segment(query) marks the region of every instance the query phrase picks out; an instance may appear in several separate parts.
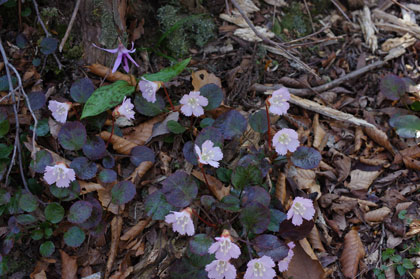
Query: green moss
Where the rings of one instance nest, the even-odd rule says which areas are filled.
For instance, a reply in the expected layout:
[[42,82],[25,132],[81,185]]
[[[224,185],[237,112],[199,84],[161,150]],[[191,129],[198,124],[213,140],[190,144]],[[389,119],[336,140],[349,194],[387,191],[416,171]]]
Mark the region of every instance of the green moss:
[[295,2],[296,3],[291,4],[290,8],[286,11],[285,15],[281,18],[280,25],[282,30],[287,29],[290,35],[291,35],[295,38],[300,37],[307,35],[311,32],[311,28],[310,21],[308,17],[305,13],[300,4]]
[[83,47],[79,46],[80,45],[75,45],[67,50],[64,54],[66,58],[71,59],[80,59],[83,54]]

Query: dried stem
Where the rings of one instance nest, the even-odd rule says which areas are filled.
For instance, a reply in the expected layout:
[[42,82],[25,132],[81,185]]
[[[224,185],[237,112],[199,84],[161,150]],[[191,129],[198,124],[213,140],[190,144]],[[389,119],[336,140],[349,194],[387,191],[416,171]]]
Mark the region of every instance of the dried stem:
[[62,50],[67,40],[74,23],[76,17],[80,4],[81,0],[77,0],[75,7],[73,11],[72,16],[71,18],[65,34],[60,44],[59,48],[59,52],[62,52]]
[[202,164],[200,163],[199,165],[205,180],[207,186],[210,190],[210,188],[206,175]]

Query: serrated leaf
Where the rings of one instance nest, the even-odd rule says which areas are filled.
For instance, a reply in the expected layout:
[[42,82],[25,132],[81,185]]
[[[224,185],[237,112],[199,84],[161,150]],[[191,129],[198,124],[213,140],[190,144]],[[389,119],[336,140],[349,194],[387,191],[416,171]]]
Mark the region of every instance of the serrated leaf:
[[240,113],[236,110],[231,110],[219,116],[213,124],[213,127],[217,128],[222,134],[224,139],[230,140],[237,136],[241,136],[246,130],[247,125],[247,121],[245,117]]
[[44,212],[46,220],[50,221],[50,222],[55,224],[60,222],[63,219],[65,211],[63,207],[60,204],[56,203],[49,203],[44,210]]
[[208,250],[211,245],[213,242],[212,238],[205,234],[196,234],[189,240],[189,244],[188,247],[190,252],[197,255],[202,256],[208,254]]
[[398,100],[405,94],[406,90],[406,85],[403,79],[393,74],[389,74],[382,78],[382,79],[380,83],[380,90],[383,95],[388,99],[393,100],[393,101]]
[[145,210],[148,216],[153,218],[151,219],[156,220],[164,220],[166,215],[167,215],[171,212],[170,211],[174,209],[174,207],[167,202],[165,196],[161,190],[157,190],[151,194],[146,198],[145,205]]
[[320,153],[315,149],[310,147],[302,146],[301,146],[297,148],[297,150],[291,155],[291,160],[295,166],[305,169],[312,169],[318,167],[319,164],[322,159],[322,157]]
[[188,206],[197,195],[198,191],[198,186],[195,180],[190,176],[186,172],[178,170],[173,174],[163,181],[162,185],[163,185],[162,191],[165,195],[168,202],[172,205],[176,207],[184,207]]
[[73,226],[65,233],[64,234],[63,238],[65,243],[69,246],[72,247],[78,247],[84,242],[85,238],[85,233],[79,227],[75,226]]
[[93,208],[93,207],[89,202],[85,201],[77,201],[70,207],[68,217],[67,216],[68,221],[72,223],[79,224],[85,222],[91,215]]
[[123,204],[127,203],[133,199],[136,193],[136,188],[134,184],[132,182],[128,181],[122,181],[124,182],[120,182],[113,187],[111,191],[111,199],[112,203],[119,205],[123,205]]
[[48,55],[54,53],[57,48],[58,44],[58,40],[54,38],[48,37],[44,37],[46,38],[43,38],[40,44],[40,50],[43,54]]
[[52,241],[47,241],[43,243],[42,243],[39,248],[40,254],[44,257],[49,257],[53,254],[55,250],[55,246]]
[[395,128],[397,133],[400,137],[407,138],[416,138],[420,132],[420,118],[414,115],[397,115],[390,118],[390,125]]
[[95,90],[93,82],[88,78],[83,78],[78,80],[73,83],[70,89],[70,94],[72,98],[75,102],[82,103],[86,103],[94,91]]
[[186,67],[189,63],[191,59],[192,58],[188,58],[170,67],[165,68],[156,73],[150,74],[146,74],[141,77],[145,78],[147,80],[152,81],[156,81],[167,82],[171,81],[174,77],[178,76]]
[[82,148],[86,141],[87,136],[86,134],[86,130],[84,126],[81,122],[75,121],[73,122],[66,122],[61,128],[58,134],[58,140],[61,146],[66,149],[69,150],[78,150]]
[[241,223],[247,231],[252,232],[256,234],[260,234],[264,232],[267,228],[270,222],[270,212],[269,208],[257,202],[252,202],[254,203],[250,203],[244,208],[242,210],[239,217]]
[[131,95],[136,88],[125,81],[119,80],[110,85],[103,86],[95,90],[86,102],[82,114],[81,119],[91,116],[97,115],[122,103],[125,96]]
[[208,102],[208,105],[203,109],[207,110],[210,110],[215,109],[220,106],[223,100],[223,93],[221,88],[215,84],[211,83],[207,84],[200,88],[200,95],[207,98]]
[[267,114],[265,110],[260,110],[250,115],[249,119],[249,123],[252,129],[257,132],[260,133],[266,133],[268,129]]
[[167,127],[169,131],[175,134],[181,134],[185,132],[186,130],[186,128],[184,127],[176,121],[172,120],[169,120],[167,123]]

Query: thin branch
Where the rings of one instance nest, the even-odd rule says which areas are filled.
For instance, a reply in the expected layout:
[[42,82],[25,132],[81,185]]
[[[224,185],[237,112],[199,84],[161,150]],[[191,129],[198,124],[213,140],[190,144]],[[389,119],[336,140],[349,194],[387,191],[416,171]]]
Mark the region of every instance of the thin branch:
[[62,50],[67,40],[74,23],[76,17],[80,4],[81,0],[77,0],[76,4],[71,17],[68,27],[64,36],[60,44],[59,48],[59,52],[62,52]]

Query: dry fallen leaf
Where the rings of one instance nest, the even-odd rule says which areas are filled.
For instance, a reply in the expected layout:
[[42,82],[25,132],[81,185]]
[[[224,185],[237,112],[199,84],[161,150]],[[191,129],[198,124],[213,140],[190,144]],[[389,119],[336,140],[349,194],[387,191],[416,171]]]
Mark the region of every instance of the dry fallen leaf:
[[302,248],[309,257],[313,260],[318,261],[318,259],[313,250],[310,244],[306,238],[299,240],[299,243]]
[[109,81],[114,82],[120,80],[126,81],[127,82],[134,86],[138,85],[137,84],[135,77],[133,75],[129,75],[121,73],[122,72],[117,71],[113,73],[110,71],[113,70],[109,68],[100,64],[93,64],[87,67],[90,71],[91,72],[101,77],[105,78]]
[[314,226],[311,231],[307,237],[308,240],[311,244],[313,248],[314,249],[319,251],[320,252],[326,252],[325,248],[323,246],[320,236],[319,232],[316,226]]
[[208,84],[212,83],[218,85],[221,89],[222,87],[220,78],[216,77],[214,74],[210,73],[210,74],[205,70],[200,70],[195,72],[194,71],[191,75],[192,79],[192,84],[194,88],[194,91],[199,91],[200,88],[207,84]]
[[120,216],[114,216],[114,217],[111,222],[111,245],[107,262],[106,266],[105,277],[103,278],[108,279],[110,273],[116,257],[118,252],[118,248],[119,244],[123,221],[122,217]]
[[328,140],[327,134],[320,124],[319,121],[319,114],[315,114],[313,121],[314,139],[313,143],[313,147],[314,147],[320,151],[322,151],[323,150],[327,143],[327,138]]
[[124,137],[124,139],[138,145],[143,145],[149,140],[153,133],[153,128],[155,124],[160,122],[164,120],[165,119],[167,114],[165,113],[157,116],[134,127],[125,128],[123,131]]
[[103,186],[97,183],[91,182],[87,182],[82,180],[78,180],[80,186],[81,192],[80,194],[83,195],[92,192],[100,190],[105,190]]
[[113,149],[119,153],[122,154],[126,155],[130,155],[131,150],[138,145],[130,141],[116,135],[114,134],[111,138],[111,133],[107,131],[103,131],[100,133],[100,137],[105,141],[109,141],[113,145]]
[[60,250],[62,269],[61,279],[77,279],[77,270],[78,266],[77,265],[77,261],[76,257],[72,257],[62,250]]
[[410,228],[406,235],[409,236],[413,236],[419,234],[420,234],[420,219],[416,219],[418,220],[415,220],[411,222],[409,228],[410,226]]
[[[206,177],[208,181],[210,190],[216,198],[220,201],[224,197],[230,194],[230,186],[228,187],[224,186],[224,184],[216,178],[207,174],[206,173]],[[194,176],[203,182],[206,183],[206,182],[202,173],[196,170],[192,171],[193,176]]]
[[345,183],[345,186],[350,189],[355,191],[358,190],[367,190],[369,187],[377,177],[381,174],[382,170],[372,171],[366,171],[360,170],[356,169],[358,170],[352,170],[350,174],[351,178],[350,183]]
[[344,239],[344,248],[340,260],[341,265],[343,274],[348,278],[355,278],[358,273],[358,269],[359,261],[365,256],[365,252],[364,247],[356,230],[352,229],[346,235]]
[[382,222],[391,212],[391,210],[387,207],[383,207],[378,209],[370,211],[366,213],[365,214],[365,220],[371,222]]
[[152,167],[154,163],[150,161],[145,161],[141,163],[127,179],[128,180],[129,180],[134,183],[133,184],[137,185],[146,172]]
[[407,156],[403,156],[403,161],[405,166],[408,168],[416,170],[420,170],[420,161]]
[[123,211],[125,205],[118,206],[118,205],[111,203],[111,195],[109,190],[107,189],[99,189],[101,190],[97,190],[98,196],[99,201],[101,202],[103,208],[115,214],[116,215]]
[[[239,28],[234,31],[234,35],[239,37],[244,40],[250,42],[262,42],[262,39],[256,35],[254,31],[251,28],[248,27],[244,28]],[[265,37],[270,38],[274,38],[275,34],[266,28],[265,27],[255,26],[255,29],[261,34]]]
[[148,219],[141,220],[135,225],[132,227],[126,232],[125,232],[123,236],[121,236],[121,240],[125,241],[129,241],[133,239],[140,234],[149,223],[150,223],[151,219],[152,218],[146,218]]
[[321,279],[325,277],[325,272],[322,267],[322,266],[318,260],[313,260],[304,250],[299,243],[296,243],[296,247],[293,249],[294,255],[291,260],[288,269],[284,274],[285,274],[284,278],[289,278],[289,277],[301,279]]
[[33,275],[33,279],[47,279],[46,275],[45,270],[43,270],[38,273]]
[[386,149],[393,155],[395,155],[396,152],[394,148],[391,144],[387,136],[383,131],[378,129],[379,128],[368,127],[364,127],[364,130],[367,135],[374,141],[378,144]]
[[286,175],[282,172],[280,172],[277,180],[275,193],[275,197],[280,200],[281,203],[284,207],[286,200]]
[[[41,275],[42,277],[42,272],[43,270],[45,274],[46,269],[48,272],[48,268],[49,264],[53,263],[57,263],[55,259],[41,258],[41,260],[38,260],[36,263],[34,270],[30,275],[30,278],[32,279],[36,279],[36,275],[41,273],[40,277]],[[41,277],[42,278],[37,278],[39,279],[43,278]]]

